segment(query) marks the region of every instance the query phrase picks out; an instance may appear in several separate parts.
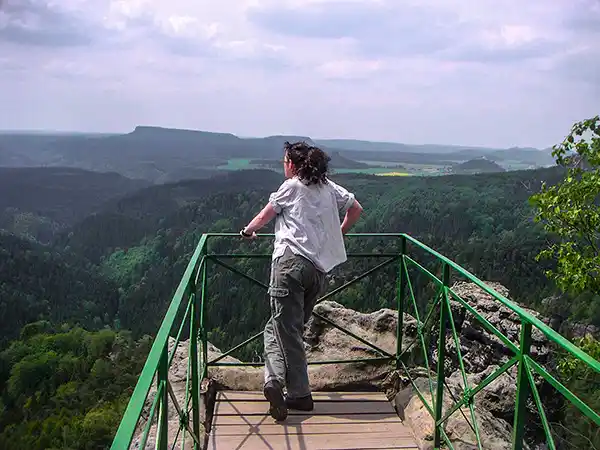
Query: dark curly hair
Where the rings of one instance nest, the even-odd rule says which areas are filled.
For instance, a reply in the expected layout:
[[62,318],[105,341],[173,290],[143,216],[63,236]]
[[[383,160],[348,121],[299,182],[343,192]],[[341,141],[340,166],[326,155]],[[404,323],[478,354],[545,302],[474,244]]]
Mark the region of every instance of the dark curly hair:
[[322,149],[310,145],[305,142],[290,143],[286,141],[284,144],[285,153],[295,167],[295,173],[302,181],[308,185],[315,184],[327,184],[328,165],[330,158]]

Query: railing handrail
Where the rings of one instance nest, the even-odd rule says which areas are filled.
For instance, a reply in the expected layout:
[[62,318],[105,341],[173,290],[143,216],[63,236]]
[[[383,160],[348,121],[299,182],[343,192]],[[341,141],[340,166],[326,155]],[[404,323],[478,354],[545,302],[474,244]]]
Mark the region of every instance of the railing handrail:
[[[116,433],[111,449],[123,449],[128,448],[134,435],[136,426],[142,411],[165,348],[168,344],[169,335],[174,324],[181,303],[196,269],[199,265],[202,253],[205,249],[208,237],[205,233],[200,239],[183,275],[159,329],[132,395]],[[135,422],[132,423],[131,419],[135,417]]]
[[[168,342],[180,308],[185,296],[189,295],[187,311],[183,318],[177,339],[176,346],[186,321],[190,313],[190,339],[201,338],[203,345],[202,349],[197,349],[203,354],[202,371],[198,372],[198,365],[192,369],[192,388],[194,394],[198,394],[198,378],[205,376],[207,367],[222,365],[218,360],[208,361],[206,343],[207,337],[203,316],[207,277],[206,268],[208,260],[219,262],[218,257],[242,257],[246,255],[222,254],[208,254],[208,242],[210,237],[235,237],[242,239],[238,233],[206,233],[202,234],[166,312],[114,438],[111,450],[127,448],[131,443],[154,379],[158,379],[157,396],[151,410],[154,411],[158,399],[166,409],[167,393],[172,394],[168,380],[168,368],[175,352],[168,358]],[[444,297],[442,318],[452,317],[451,312],[446,310],[450,293],[456,296],[449,285],[451,269],[476,285],[519,317],[528,338],[521,338],[521,347],[528,346],[526,342],[530,337],[532,326],[540,330],[547,338],[596,371],[600,373],[600,363],[588,354],[537,318],[506,297],[489,287],[480,279],[453,261],[416,239],[405,233],[347,233],[346,237],[389,237],[402,239],[395,257],[401,264],[401,278],[408,275],[406,262],[417,263],[408,256],[405,243],[409,242],[429,254],[442,263],[444,275],[443,281],[423,267],[417,264],[418,268],[436,281],[441,286]],[[519,360],[519,371],[524,364],[527,374],[531,367],[544,377],[572,402],[579,399],[561,385],[557,386],[554,379],[530,358],[526,349],[513,346],[512,351],[518,350],[518,354],[502,367],[505,369]],[[397,369],[401,365],[406,369],[401,361],[401,347],[404,309],[403,300],[405,294],[402,281],[400,281],[398,292],[398,347],[395,355],[383,356],[380,360],[396,360]],[[201,270],[203,282],[198,311],[194,309],[196,287]],[[196,345],[190,344],[190,359],[197,363]],[[436,426],[436,433],[442,420],[441,411],[436,410],[435,414]],[[356,254],[360,256],[378,256],[389,255],[389,252]],[[194,403],[194,431],[197,432],[197,403]],[[257,234],[257,238],[273,238],[274,233]],[[163,410],[160,427],[166,425],[166,417]],[[506,336],[495,328],[491,332],[495,335]],[[166,439],[165,433],[159,433],[162,439]],[[429,406],[419,394],[429,411]],[[191,362],[188,366],[188,382],[190,368]],[[192,331],[197,332],[198,336],[193,336]],[[149,429],[148,422],[144,433]],[[443,431],[439,432],[447,439]],[[345,285],[335,290],[341,290]],[[198,317],[193,319],[195,313]],[[336,324],[330,324],[339,328]],[[436,441],[440,438],[436,435]]]
[[[210,237],[237,237],[241,239],[240,233],[203,233],[189,262],[169,305],[168,309],[157,333],[145,363],[111,445],[111,450],[128,448],[132,440],[147,397],[159,368],[165,349],[168,345],[168,340],[185,294],[204,260],[203,256],[207,256],[207,242]],[[401,237],[401,233],[349,233],[345,236],[354,237],[382,237],[386,236]],[[274,233],[257,234],[258,238],[274,237]]]
[[501,303],[506,307],[518,315],[520,319],[529,323],[537,328],[549,339],[600,373],[600,363],[581,349],[537,318],[506,297],[489,287],[480,279],[453,261],[407,234],[401,235],[418,247],[426,251],[455,270]]
[[[560,334],[539,319],[532,315],[517,304],[488,286],[476,276],[453,261],[421,242],[406,233],[348,233],[344,236],[353,237],[400,237],[405,238],[410,242],[438,259],[446,264],[500,302],[506,307],[518,315],[520,319],[529,323],[537,328],[549,339],[600,373],[600,363]],[[239,237],[239,233],[205,233],[209,237]],[[263,234],[257,234],[257,238],[264,237],[274,237],[273,233],[267,233]]]

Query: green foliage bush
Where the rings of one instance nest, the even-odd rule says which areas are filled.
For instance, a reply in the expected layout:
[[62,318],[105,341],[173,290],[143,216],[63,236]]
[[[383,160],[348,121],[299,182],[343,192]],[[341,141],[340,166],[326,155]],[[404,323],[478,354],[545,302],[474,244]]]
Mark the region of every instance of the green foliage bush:
[[541,253],[539,258],[553,258],[557,260],[557,269],[548,271],[548,275],[564,290],[577,293],[586,292],[600,293],[600,116],[595,117],[575,124],[563,143],[555,148],[554,153],[558,163],[568,167],[568,172],[562,181],[552,186],[543,185],[541,192],[533,196],[531,200],[536,209],[536,221],[542,222],[548,232],[557,236],[559,240]]
[[0,374],[0,385],[2,392],[0,407],[0,448],[21,449],[104,449],[109,447],[151,344],[149,337],[134,341],[129,332],[118,332],[108,329],[90,332],[77,327],[66,330],[48,330],[48,323],[38,322],[29,325],[25,333],[0,354],[0,364],[4,369]]
[[[564,383],[567,388],[587,404],[593,411],[600,412],[600,374],[584,363],[571,355],[562,355],[558,362],[558,371],[561,377],[560,381]],[[563,420],[557,424],[553,424],[554,432],[561,444],[567,443],[569,448],[581,448],[600,449],[600,428],[580,412],[578,407],[566,401],[563,412]],[[596,360],[600,361],[600,342],[589,334],[584,337],[577,339],[574,343]]]

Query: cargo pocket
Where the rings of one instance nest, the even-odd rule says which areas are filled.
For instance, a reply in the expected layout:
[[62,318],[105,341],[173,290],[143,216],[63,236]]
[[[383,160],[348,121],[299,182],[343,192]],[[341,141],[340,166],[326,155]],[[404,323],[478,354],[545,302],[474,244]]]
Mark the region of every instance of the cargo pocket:
[[274,321],[279,321],[281,316],[283,312],[283,308],[282,301],[284,298],[288,297],[289,293],[289,289],[280,287],[271,286],[268,288],[268,292],[270,300],[271,314]]
[[289,294],[289,289],[280,287],[270,286],[268,289],[268,294],[272,297],[280,298],[287,297]]
[[283,255],[277,258],[273,263],[271,277],[268,290],[268,294],[273,298],[281,299],[290,296],[290,291],[288,285],[288,280],[292,265],[294,254],[287,248]]

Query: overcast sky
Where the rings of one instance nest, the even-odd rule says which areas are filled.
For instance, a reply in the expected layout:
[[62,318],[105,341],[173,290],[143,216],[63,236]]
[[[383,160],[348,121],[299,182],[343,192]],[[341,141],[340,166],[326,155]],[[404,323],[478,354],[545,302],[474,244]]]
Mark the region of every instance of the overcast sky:
[[499,146],[549,146],[559,142],[568,132],[573,122],[600,114],[600,0],[0,0],[0,129],[31,129],[128,132],[138,124],[229,132],[240,135],[298,134],[311,136],[387,140],[411,143],[436,143]]

